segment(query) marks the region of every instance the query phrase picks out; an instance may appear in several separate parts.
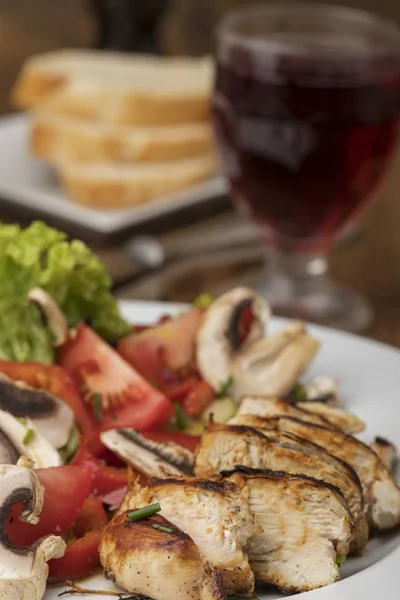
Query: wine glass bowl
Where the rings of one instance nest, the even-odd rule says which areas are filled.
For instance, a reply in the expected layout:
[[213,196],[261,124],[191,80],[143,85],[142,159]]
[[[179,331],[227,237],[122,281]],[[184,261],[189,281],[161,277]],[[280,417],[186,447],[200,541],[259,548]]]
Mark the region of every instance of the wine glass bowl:
[[363,330],[371,319],[371,312],[366,301],[352,291],[333,285],[326,276],[326,252],[345,229],[355,221],[377,196],[396,146],[398,131],[400,87],[400,30],[392,22],[362,11],[305,2],[279,2],[234,11],[223,19],[217,31],[216,73],[213,113],[217,144],[223,169],[229,181],[232,199],[241,211],[255,221],[259,231],[270,249],[271,261],[261,288],[277,312],[297,316],[351,330]]

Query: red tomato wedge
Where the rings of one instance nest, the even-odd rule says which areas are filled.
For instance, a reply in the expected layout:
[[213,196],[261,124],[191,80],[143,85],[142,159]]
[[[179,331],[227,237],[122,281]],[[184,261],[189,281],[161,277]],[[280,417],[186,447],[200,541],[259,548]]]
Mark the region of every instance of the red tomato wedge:
[[25,363],[20,363],[12,361],[0,360],[0,372],[14,380],[21,381],[33,387],[42,389],[60,398],[70,406],[74,412],[76,423],[82,432],[90,431],[94,426],[95,420],[80,396],[76,386],[73,380],[67,371],[58,365],[47,365],[35,362]]
[[120,468],[106,465],[103,461],[95,457],[87,447],[83,445],[73,459],[72,464],[77,465],[84,465],[90,468],[92,472],[92,478],[90,490],[90,494],[97,496],[104,496],[121,489],[127,486],[128,476],[126,468]]
[[123,358],[148,380],[154,382],[162,389],[172,381],[180,380],[195,370],[195,351],[196,335],[202,321],[204,311],[194,308],[188,312],[139,333],[130,335],[119,342],[117,349]]
[[91,406],[93,413],[98,421],[98,428],[102,430],[119,427],[133,427],[139,430],[156,428],[169,420],[174,413],[171,403],[165,395],[153,387],[126,362],[122,359],[120,355],[104,341],[91,329],[83,323],[78,326],[75,336],[70,338],[60,351],[59,362],[73,377],[86,403]]
[[72,528],[73,537],[80,538],[90,531],[97,529],[102,529],[108,524],[108,517],[103,505],[102,501],[96,498],[87,498],[84,503]]
[[82,578],[90,574],[99,565],[99,553],[98,549],[101,541],[102,530],[94,530],[89,532],[83,537],[74,541],[66,550],[64,556],[60,559],[53,559],[48,562],[49,570],[48,582],[51,584]]
[[191,378],[165,391],[166,394],[172,402],[177,402],[181,404],[184,412],[190,416],[196,416],[202,413],[207,406],[212,403],[215,398],[215,393],[212,387],[205,381],[195,378]]
[[40,538],[50,534],[61,535],[69,529],[76,519],[89,493],[92,483],[92,469],[86,465],[52,467],[35,471],[45,489],[43,506],[38,523],[34,525],[18,520],[22,510],[21,504],[15,505],[11,514],[13,520],[6,527],[9,536],[13,544],[19,547],[29,546]]
[[49,561],[49,582],[54,583],[83,577],[88,575],[96,568],[99,563],[99,554],[98,549],[101,539],[101,530],[108,524],[108,519],[102,503],[99,499],[93,498],[88,498],[85,502],[71,530],[73,541],[69,544],[63,557]]
[[142,432],[143,436],[153,441],[158,442],[173,442],[179,445],[184,447],[193,452],[195,451],[200,441],[201,437],[199,436],[194,436],[179,432],[171,431],[158,430],[156,431],[148,431]]

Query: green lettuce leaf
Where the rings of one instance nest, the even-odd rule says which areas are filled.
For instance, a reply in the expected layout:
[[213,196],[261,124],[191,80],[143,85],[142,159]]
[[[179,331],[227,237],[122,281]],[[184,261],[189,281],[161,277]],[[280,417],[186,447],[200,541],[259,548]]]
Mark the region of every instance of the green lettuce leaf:
[[27,293],[34,287],[40,287],[46,290],[56,301],[66,316],[70,327],[75,327],[82,319],[89,319],[93,328],[104,338],[111,342],[117,341],[130,332],[130,327],[121,317],[116,303],[110,292],[111,281],[101,261],[85,244],[77,240],[69,241],[65,234],[40,222],[34,222],[24,230],[14,225],[0,225],[0,357],[20,361],[39,360],[45,362],[53,362],[54,355],[51,345],[51,336],[41,318],[40,311],[34,306],[26,304]]

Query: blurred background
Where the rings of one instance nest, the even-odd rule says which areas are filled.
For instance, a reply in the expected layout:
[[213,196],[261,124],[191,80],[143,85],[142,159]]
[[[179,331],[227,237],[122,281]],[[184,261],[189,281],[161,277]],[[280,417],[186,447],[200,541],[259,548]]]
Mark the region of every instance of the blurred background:
[[[247,0],[113,0],[70,0],[64,3],[45,0],[0,0],[0,111],[4,116],[14,110],[10,102],[10,91],[26,58],[34,54],[67,47],[117,49],[132,52],[147,52],[171,55],[201,56],[214,50],[214,28],[221,15],[233,7],[250,4]],[[56,220],[56,224],[87,241],[105,261],[114,280],[121,283],[116,294],[122,298],[190,300],[205,291],[216,294],[238,283],[251,283],[263,269],[264,248],[242,224],[224,194],[220,193],[205,207],[193,207],[176,215],[147,222],[133,234],[152,234],[161,245],[161,250],[174,257],[151,275],[128,281],[141,267],[131,261],[126,243],[133,238],[131,231],[115,237],[102,237]],[[335,246],[330,256],[330,269],[335,280],[351,286],[367,296],[375,309],[376,319],[366,333],[371,337],[400,346],[400,237],[398,233],[400,224],[400,158],[398,152],[379,198],[363,219],[360,225]],[[341,5],[369,10],[400,23],[400,3],[396,0],[342,0]],[[216,232],[226,229],[226,222],[240,230],[229,248],[212,249],[211,244],[204,243],[204,232],[209,232],[214,241]],[[0,217],[6,221],[15,219],[27,224],[33,217],[29,210],[24,211],[7,202],[0,205]],[[200,235],[203,243],[196,243],[189,259],[183,249]]]

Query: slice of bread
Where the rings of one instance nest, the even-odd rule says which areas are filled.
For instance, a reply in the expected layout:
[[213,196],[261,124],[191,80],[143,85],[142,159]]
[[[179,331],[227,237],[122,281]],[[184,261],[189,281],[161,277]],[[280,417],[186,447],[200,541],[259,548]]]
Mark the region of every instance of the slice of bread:
[[210,100],[213,72],[213,64],[211,58],[156,57],[144,55],[132,55],[114,52],[99,52],[87,50],[64,50],[32,57],[25,62],[11,96],[16,106],[29,109],[40,105],[60,114],[100,120],[111,123],[130,125],[155,125],[207,121],[210,114]]
[[77,203],[97,208],[118,208],[143,204],[154,199],[163,197],[190,187],[205,180],[216,171],[216,163],[211,155],[182,160],[159,163],[116,164],[108,163],[83,163],[63,162],[58,165],[60,179],[71,200]]
[[71,161],[78,162],[147,162],[175,160],[213,153],[213,139],[210,123],[197,123],[157,127],[128,127],[62,117],[43,112],[37,112],[32,115],[29,145],[32,153],[51,162]]

